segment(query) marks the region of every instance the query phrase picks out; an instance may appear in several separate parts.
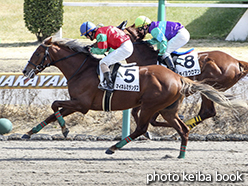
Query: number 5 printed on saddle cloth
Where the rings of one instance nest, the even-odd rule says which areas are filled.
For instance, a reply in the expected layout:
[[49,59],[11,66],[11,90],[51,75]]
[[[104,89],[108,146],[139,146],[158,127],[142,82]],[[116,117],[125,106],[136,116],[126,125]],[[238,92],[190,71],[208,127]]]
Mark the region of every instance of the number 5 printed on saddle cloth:
[[135,66],[133,67],[120,67],[117,74],[115,82],[115,90],[132,91],[138,92],[140,91],[139,82],[139,67]]

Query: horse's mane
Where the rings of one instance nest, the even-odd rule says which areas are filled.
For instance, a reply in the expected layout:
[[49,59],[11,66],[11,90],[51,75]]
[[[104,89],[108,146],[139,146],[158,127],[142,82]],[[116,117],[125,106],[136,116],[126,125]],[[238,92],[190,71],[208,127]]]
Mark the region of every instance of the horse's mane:
[[133,24],[133,25],[126,28],[125,28],[124,32],[128,35],[129,35],[132,41],[132,42],[141,41],[145,38],[145,35],[140,31],[136,28],[135,29],[135,24]]
[[143,32],[140,31],[136,28],[135,27],[134,23],[133,25],[126,28],[125,28],[124,32],[128,35],[129,35],[134,45],[145,44],[152,50],[150,51],[156,51],[153,46],[149,44],[145,41],[143,39],[145,38],[145,34],[144,36]]
[[88,46],[84,44],[75,39],[62,38],[54,37],[53,35],[51,43],[48,43],[47,42],[50,38],[50,37],[44,40],[43,43],[44,44],[46,45],[49,44],[49,45],[52,44],[60,46],[63,46],[69,48],[69,49],[74,51],[76,52],[80,52],[88,54],[91,54],[87,51],[86,46]]

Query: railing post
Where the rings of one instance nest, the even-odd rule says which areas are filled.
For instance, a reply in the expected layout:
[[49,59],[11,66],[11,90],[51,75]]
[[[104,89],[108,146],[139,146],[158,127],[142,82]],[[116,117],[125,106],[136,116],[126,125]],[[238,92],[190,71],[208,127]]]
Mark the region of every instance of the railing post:
[[159,0],[158,5],[158,21],[162,21],[166,20],[166,15],[165,4],[165,0]]
[[131,110],[129,109],[125,110],[123,110],[123,115],[122,130],[122,139],[123,139],[128,136],[130,135],[130,114]]

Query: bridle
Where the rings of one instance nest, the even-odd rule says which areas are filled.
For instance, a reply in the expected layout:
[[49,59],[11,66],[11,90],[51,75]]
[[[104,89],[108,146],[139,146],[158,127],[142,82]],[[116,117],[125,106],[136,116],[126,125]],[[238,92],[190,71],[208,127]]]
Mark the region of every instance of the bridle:
[[[48,50],[51,46],[52,45],[48,46],[41,45],[44,49],[45,47],[45,53],[41,62],[37,65],[33,63],[29,60],[28,63],[29,64],[33,65],[38,72],[40,72],[45,69],[45,68],[55,64],[60,61],[67,59],[76,55],[82,52],[77,52],[75,53],[62,58],[55,61],[52,61],[52,59],[50,55]],[[86,61],[89,55],[87,55],[87,56],[83,62],[73,75],[67,80],[67,82],[73,78],[79,71]],[[50,62],[51,63],[48,63],[44,65],[44,64],[47,59],[48,57]]]
[[[41,62],[39,62],[41,63],[37,65],[33,63],[30,61],[27,62],[32,65],[33,65],[38,72],[40,72],[45,69],[45,68],[55,64],[56,63],[60,61],[64,60],[80,53],[81,52],[77,52],[68,56],[67,56],[55,61],[52,61],[51,57],[48,50],[50,46],[47,46],[41,45],[44,49],[45,47],[45,53]],[[48,57],[50,62],[51,63],[48,63],[44,65],[44,63],[47,59]]]

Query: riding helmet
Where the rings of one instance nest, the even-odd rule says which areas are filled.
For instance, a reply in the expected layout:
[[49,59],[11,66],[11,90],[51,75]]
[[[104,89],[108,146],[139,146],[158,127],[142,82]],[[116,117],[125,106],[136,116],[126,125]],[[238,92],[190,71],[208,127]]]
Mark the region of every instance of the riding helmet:
[[151,21],[148,17],[144,16],[138,16],[140,17],[136,18],[135,22],[135,26],[136,28],[143,27],[143,26],[151,24]]
[[89,22],[84,22],[81,26],[80,28],[81,36],[87,36],[88,33],[92,31],[96,28],[95,24],[92,24],[94,23],[87,21]]

